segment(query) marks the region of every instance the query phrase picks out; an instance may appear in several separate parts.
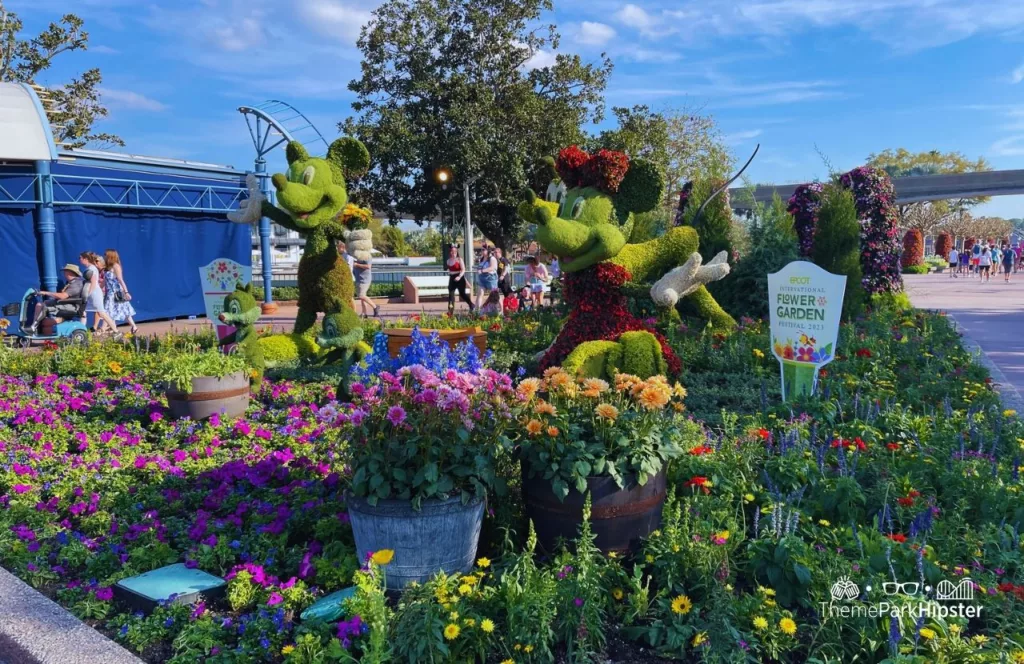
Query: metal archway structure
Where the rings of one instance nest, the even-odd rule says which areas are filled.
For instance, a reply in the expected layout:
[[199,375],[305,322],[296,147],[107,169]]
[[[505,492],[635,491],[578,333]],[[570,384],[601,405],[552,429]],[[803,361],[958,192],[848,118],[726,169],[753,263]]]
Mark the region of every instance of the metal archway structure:
[[[275,202],[275,193],[266,170],[266,156],[276,149],[292,141],[300,142],[311,156],[325,156],[329,145],[320,132],[304,114],[286,102],[278,100],[268,100],[254,106],[239,106],[238,111],[244,116],[256,153],[254,171],[259,181],[260,190],[270,202]],[[265,302],[272,303],[271,222],[267,217],[261,217],[258,230],[261,248],[261,263]]]

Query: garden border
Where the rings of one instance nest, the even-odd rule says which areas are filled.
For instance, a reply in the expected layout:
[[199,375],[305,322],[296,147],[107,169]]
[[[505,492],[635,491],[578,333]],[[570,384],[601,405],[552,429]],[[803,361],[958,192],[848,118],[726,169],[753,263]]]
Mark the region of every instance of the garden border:
[[959,334],[964,348],[971,354],[978,358],[978,360],[990,373],[996,390],[999,394],[1004,407],[1015,410],[1019,413],[1024,414],[1024,399],[1013,384],[1009,382],[997,364],[991,359],[980,345],[971,337],[953,314],[948,312],[944,312],[946,316],[954,321],[954,330]]
[[0,660],[9,664],[141,664],[142,661],[38,592],[0,566],[0,634]]

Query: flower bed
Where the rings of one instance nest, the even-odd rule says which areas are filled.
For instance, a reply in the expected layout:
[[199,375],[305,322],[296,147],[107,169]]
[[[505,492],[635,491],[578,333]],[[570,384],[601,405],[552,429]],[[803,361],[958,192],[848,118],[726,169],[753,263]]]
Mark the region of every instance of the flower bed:
[[[587,524],[576,546],[540,563],[535,559],[517,495],[489,504],[477,567],[468,574],[439,578],[408,590],[398,604],[380,590],[393,554],[382,551],[370,561],[357,560],[343,497],[351,414],[323,383],[274,382],[255,394],[247,417],[233,422],[170,422],[149,374],[150,359],[113,344],[71,353],[48,351],[7,366],[37,377],[0,375],[0,563],[151,662],[450,662],[649,661],[651,651],[690,661],[1021,661],[1024,588],[1019,531],[1024,508],[1018,467],[1024,430],[1015,413],[1003,411],[987,379],[941,316],[879,309],[841,330],[837,360],[823,370],[821,397],[778,405],[778,376],[763,324],[745,320],[733,336],[672,330],[665,338],[681,359],[688,412],[716,425],[670,464],[664,522],[631,558],[599,554]],[[159,607],[149,616],[126,612],[110,591],[117,580],[179,561],[229,579],[226,598],[208,605]],[[918,617],[913,612],[944,580],[958,584],[969,576],[977,617]],[[302,622],[298,615],[317,598],[353,584],[358,587],[346,617],[327,623]],[[906,612],[898,616],[827,618],[831,606],[869,607],[883,602]],[[510,457],[497,460],[497,472],[514,481],[518,470]],[[524,318],[503,323],[512,331],[531,329]]]

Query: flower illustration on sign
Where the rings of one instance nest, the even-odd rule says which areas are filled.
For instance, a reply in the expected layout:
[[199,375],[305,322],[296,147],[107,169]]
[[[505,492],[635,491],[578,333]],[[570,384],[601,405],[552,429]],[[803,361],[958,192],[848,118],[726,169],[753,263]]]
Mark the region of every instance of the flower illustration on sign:
[[829,361],[832,356],[832,343],[820,347],[816,339],[802,332],[796,342],[788,338],[785,343],[776,340],[773,347],[774,353],[779,359],[811,364],[819,364]]
[[217,286],[221,290],[228,290],[234,287],[243,277],[236,262],[224,260],[218,260],[210,264],[207,269],[206,276],[208,283]]
[[818,299],[818,306],[823,307],[827,306],[827,298],[824,296],[819,296]]

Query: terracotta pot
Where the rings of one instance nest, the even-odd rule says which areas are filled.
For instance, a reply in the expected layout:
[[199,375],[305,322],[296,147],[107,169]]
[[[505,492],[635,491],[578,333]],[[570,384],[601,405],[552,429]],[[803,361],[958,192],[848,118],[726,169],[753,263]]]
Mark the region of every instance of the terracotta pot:
[[261,304],[261,308],[262,314],[267,315],[277,313],[279,306],[277,302],[270,302]]
[[[472,337],[473,342],[482,354],[487,350],[486,331],[477,326],[469,328],[437,330],[431,329],[420,329],[420,333],[428,337],[436,331],[441,339],[453,347]],[[388,338],[388,353],[393,357],[397,357],[401,349],[411,344],[413,328],[391,328],[382,330]]]

